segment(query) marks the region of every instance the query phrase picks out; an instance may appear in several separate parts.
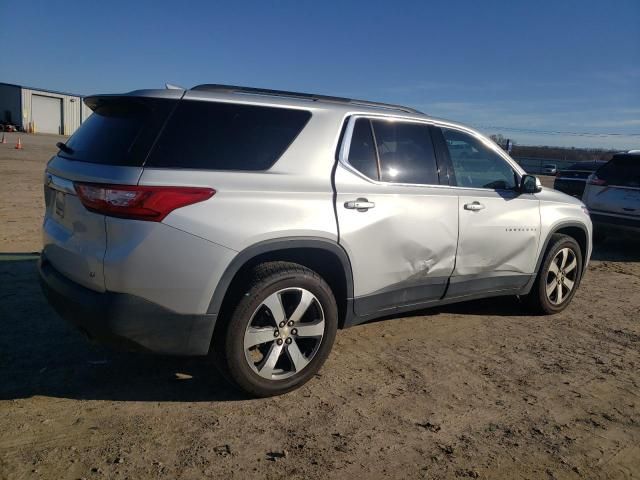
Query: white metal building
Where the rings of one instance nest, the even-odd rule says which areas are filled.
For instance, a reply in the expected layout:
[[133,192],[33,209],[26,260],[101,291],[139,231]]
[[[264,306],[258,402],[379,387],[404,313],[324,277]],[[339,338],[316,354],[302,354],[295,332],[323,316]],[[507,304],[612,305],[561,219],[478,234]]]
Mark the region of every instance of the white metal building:
[[27,87],[4,83],[0,83],[0,120],[14,124],[29,132],[71,135],[92,111],[84,105],[82,96],[68,93]]

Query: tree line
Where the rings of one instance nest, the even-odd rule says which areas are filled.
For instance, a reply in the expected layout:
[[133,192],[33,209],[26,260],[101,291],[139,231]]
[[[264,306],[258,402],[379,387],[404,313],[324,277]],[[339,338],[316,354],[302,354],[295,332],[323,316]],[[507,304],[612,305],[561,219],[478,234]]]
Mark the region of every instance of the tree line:
[[[533,146],[519,145],[513,142],[511,156],[515,158],[520,157],[573,161],[592,161],[601,160],[608,161],[618,150],[591,148],[561,147],[547,146]],[[491,139],[506,150],[507,138],[500,134],[495,134],[490,136]]]

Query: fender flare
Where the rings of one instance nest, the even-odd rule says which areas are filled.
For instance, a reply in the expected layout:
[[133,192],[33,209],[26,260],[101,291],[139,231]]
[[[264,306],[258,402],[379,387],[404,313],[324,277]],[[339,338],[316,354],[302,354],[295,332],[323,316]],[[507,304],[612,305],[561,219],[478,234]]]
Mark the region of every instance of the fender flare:
[[353,275],[350,260],[345,250],[336,241],[320,237],[283,237],[277,239],[262,241],[248,247],[237,254],[226,268],[215,289],[206,313],[217,315],[231,283],[235,276],[245,264],[257,256],[270,252],[281,250],[308,248],[322,250],[332,253],[339,259],[344,271],[347,293],[347,301],[353,298]]
[[[547,251],[551,237],[563,228],[572,227],[577,227],[583,231],[587,240],[587,252],[584,252],[583,258],[588,252],[588,248],[590,244],[590,240],[588,230],[583,223],[576,221],[561,221],[552,227],[546,237],[538,257],[533,275],[532,275],[530,280],[523,289],[524,294],[529,292],[533,285],[537,277],[543,260]],[[584,276],[585,270],[583,267],[582,272],[582,276]],[[584,257],[583,259],[583,265],[584,263]]]

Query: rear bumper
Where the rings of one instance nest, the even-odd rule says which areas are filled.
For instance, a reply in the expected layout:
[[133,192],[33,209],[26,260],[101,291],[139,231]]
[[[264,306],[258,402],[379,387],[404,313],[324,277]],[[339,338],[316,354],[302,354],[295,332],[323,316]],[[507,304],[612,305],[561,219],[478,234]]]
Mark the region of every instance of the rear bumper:
[[611,215],[599,213],[590,210],[590,216],[595,227],[598,228],[614,228],[637,232],[640,232],[640,218],[631,218],[619,215]]
[[49,302],[60,315],[92,339],[96,341],[128,350],[139,350],[165,354],[182,355],[204,355],[208,353],[212,329],[216,316],[212,314],[196,315],[179,314],[134,295],[109,292],[100,293],[77,284],[60,273],[42,255],[39,261],[40,284]]

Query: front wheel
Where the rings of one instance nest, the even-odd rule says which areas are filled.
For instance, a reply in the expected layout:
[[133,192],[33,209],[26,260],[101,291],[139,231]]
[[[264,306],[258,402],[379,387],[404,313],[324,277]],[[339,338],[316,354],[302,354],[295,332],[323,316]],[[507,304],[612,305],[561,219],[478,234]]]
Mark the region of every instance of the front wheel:
[[251,395],[261,397],[276,395],[288,392],[304,384],[318,371],[328,356],[335,338],[338,321],[337,307],[332,291],[325,281],[316,272],[297,264],[285,262],[269,262],[257,266],[250,274],[245,293],[241,297],[214,345],[215,355],[220,368],[231,381]]
[[559,313],[568,306],[576,291],[582,275],[582,257],[579,245],[572,237],[556,233],[552,238],[534,284],[531,291],[525,298],[530,307],[538,313],[549,314]]

